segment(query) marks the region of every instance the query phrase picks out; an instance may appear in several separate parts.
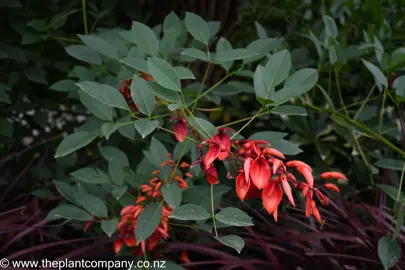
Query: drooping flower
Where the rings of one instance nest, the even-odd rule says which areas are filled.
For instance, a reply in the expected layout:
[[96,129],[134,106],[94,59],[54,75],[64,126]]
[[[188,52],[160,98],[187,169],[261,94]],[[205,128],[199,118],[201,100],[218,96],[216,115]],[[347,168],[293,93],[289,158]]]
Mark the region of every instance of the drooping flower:
[[276,181],[273,181],[263,189],[262,193],[262,197],[263,205],[269,214],[272,214],[275,220],[277,221],[278,219],[278,207],[281,201],[282,197],[282,190],[280,186]]
[[175,134],[175,139],[176,137],[177,141],[182,142],[186,139],[185,138],[188,134],[188,127],[186,123],[185,119],[179,118],[175,124],[173,130]]
[[345,180],[346,179],[345,175],[341,174],[343,173],[337,172],[325,172],[320,175],[321,179],[333,179],[331,178],[337,179],[341,179]]
[[250,181],[246,181],[245,176],[245,172],[242,170],[238,175],[236,179],[236,190],[237,194],[241,201],[243,201],[248,193],[250,186]]

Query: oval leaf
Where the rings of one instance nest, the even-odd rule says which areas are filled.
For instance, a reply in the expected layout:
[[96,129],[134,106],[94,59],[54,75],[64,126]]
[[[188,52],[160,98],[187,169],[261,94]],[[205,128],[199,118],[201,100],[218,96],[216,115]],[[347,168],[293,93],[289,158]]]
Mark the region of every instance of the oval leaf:
[[208,43],[210,36],[210,29],[207,22],[198,15],[193,13],[187,12],[186,13],[185,20],[184,20],[186,27],[188,31],[194,38],[195,39],[201,42],[206,45],[208,45]]
[[98,136],[93,133],[87,132],[80,131],[82,132],[77,132],[66,136],[58,146],[54,157],[57,158],[66,156],[87,145],[93,141],[93,140]]
[[177,183],[173,182],[172,183],[163,185],[161,189],[162,194],[165,201],[174,209],[180,205],[182,198],[182,190],[178,187]]
[[378,245],[378,254],[381,261],[386,270],[392,267],[397,263],[399,259],[401,254],[401,250],[399,245],[396,241],[396,240],[388,236],[384,236],[379,240]]
[[146,80],[135,75],[133,78],[131,85],[132,100],[133,100],[140,112],[144,114],[149,116],[152,115],[155,105],[155,96],[151,90],[151,86],[148,84]]
[[101,228],[110,238],[115,231],[117,227],[118,221],[118,219],[112,219],[110,220],[103,220],[101,223]]
[[147,61],[148,70],[151,75],[158,84],[166,88],[174,91],[181,92],[181,84],[180,79],[174,68],[166,61],[162,59],[155,57],[149,57]]
[[169,217],[172,218],[180,220],[205,220],[211,217],[211,216],[205,209],[198,205],[190,204],[186,204],[180,206],[175,209]]
[[135,233],[135,237],[138,243],[148,238],[156,229],[160,223],[162,215],[162,203],[152,203],[147,205],[139,216],[136,223]]
[[135,121],[135,127],[142,137],[143,138],[152,133],[159,125],[159,121],[155,120],[151,121],[146,119],[140,119]]
[[221,210],[217,215],[216,213],[215,218],[219,221],[228,225],[235,226],[251,226],[255,225],[253,224],[250,216],[243,211],[237,208],[232,207],[228,207]]
[[84,209],[95,216],[100,217],[106,217],[108,216],[108,212],[106,204],[99,198],[91,194],[87,194],[84,196],[76,196],[76,199],[79,204],[83,206]]
[[228,236],[220,237],[216,238],[218,241],[225,245],[234,249],[240,254],[245,244],[243,239],[240,237],[236,235],[230,235]]
[[66,204],[58,206],[49,212],[46,218],[46,219],[50,220],[61,219],[78,220],[83,221],[87,221],[92,220],[92,216],[90,214],[74,205],[69,204]]
[[159,42],[153,30],[146,25],[142,23],[134,21],[132,24],[131,32],[132,34],[132,40],[135,42],[139,49],[140,49],[146,53],[153,56],[158,54],[159,50]]

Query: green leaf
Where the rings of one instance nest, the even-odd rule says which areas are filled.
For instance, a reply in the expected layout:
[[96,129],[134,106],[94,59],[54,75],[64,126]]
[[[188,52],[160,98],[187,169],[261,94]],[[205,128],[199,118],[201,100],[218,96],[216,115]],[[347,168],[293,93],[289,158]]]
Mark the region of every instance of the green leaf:
[[262,25],[257,21],[254,21],[255,25],[258,35],[260,39],[264,39],[267,38],[267,34],[266,31]]
[[288,133],[279,132],[275,131],[261,131],[263,132],[258,132],[251,135],[248,139],[249,140],[263,140],[267,141],[272,145],[278,142],[282,139],[288,135]]
[[92,216],[90,214],[83,210],[73,205],[69,204],[66,204],[58,206],[49,212],[46,218],[47,220],[64,219],[74,220],[87,221],[92,220]]
[[276,104],[280,104],[284,103],[297,96],[304,94],[313,88],[316,84],[318,80],[318,74],[316,70],[311,68],[305,68],[296,72],[286,80],[283,88],[275,93],[274,98]]
[[206,45],[208,45],[209,40],[210,36],[210,29],[207,22],[198,15],[193,13],[187,12],[186,13],[184,22],[186,27],[188,31],[193,37],[194,39],[199,41]]
[[271,51],[270,50],[274,48],[277,44],[276,39],[268,38],[264,38],[266,39],[262,39],[256,40],[250,43],[246,48],[247,51],[253,52],[257,54],[258,55],[254,56],[244,59],[244,64],[250,63],[258,60],[262,58],[267,54]]
[[110,176],[114,183],[120,186],[123,184],[125,177],[124,169],[122,165],[120,163],[114,162],[109,162],[108,165],[108,171]]
[[405,76],[399,76],[394,80],[393,87],[395,90],[396,95],[400,96],[405,98]]
[[43,84],[47,85],[48,83],[45,76],[43,69],[39,68],[27,68],[24,72],[26,77],[31,81],[35,83]]
[[237,208],[232,207],[229,207],[222,209],[219,213],[215,215],[215,218],[219,221],[228,225],[235,226],[253,226],[252,218],[247,214],[243,211]]
[[392,267],[397,263],[400,258],[401,254],[401,250],[399,244],[392,237],[388,236],[381,237],[378,243],[378,253],[380,260],[386,270]]
[[379,62],[380,64],[381,62],[383,57],[384,51],[384,49],[381,43],[377,37],[375,35],[374,38],[374,43],[375,53],[376,57]]
[[113,119],[113,115],[114,113],[113,108],[99,101],[86,93],[82,91],[79,91],[79,97],[82,104],[92,113],[97,117],[102,120],[108,121],[112,121]]
[[[218,40],[216,47],[216,52],[217,54],[220,53],[233,50],[233,48],[230,42],[226,39],[222,37]],[[233,61],[228,61],[230,62],[221,62],[219,63],[227,72],[232,67],[233,63]]]
[[404,167],[404,161],[393,159],[381,159],[374,163],[375,166],[382,168],[390,169],[400,171],[402,171]]
[[192,127],[196,128],[199,133],[205,138],[211,138],[217,134],[217,130],[215,126],[213,126],[210,122],[200,118],[189,116],[191,117],[187,117],[187,121]]
[[66,23],[68,16],[69,16],[80,11],[80,9],[73,9],[75,10],[71,10],[60,12],[54,15],[51,19],[48,25],[49,28],[53,29],[57,29],[61,27]]
[[76,198],[77,202],[81,204],[85,210],[97,217],[106,217],[108,216],[108,212],[106,204],[99,198],[91,194],[87,194],[84,196],[76,196]]
[[181,55],[189,57],[193,59],[199,59],[207,62],[209,59],[207,53],[204,52],[198,49],[194,48],[185,48],[181,53]]
[[229,235],[227,236],[215,238],[216,239],[223,244],[234,249],[240,254],[245,244],[243,239],[240,237],[236,235]]
[[[267,89],[265,83],[265,70],[263,66],[259,65],[258,65],[254,73],[253,78],[254,87],[255,93],[257,98],[263,99],[265,102],[266,98],[270,98],[273,94],[270,92],[268,93],[269,95],[267,96]],[[274,89],[271,89],[271,91],[274,91]]]
[[175,30],[176,37],[180,35],[182,32],[182,27],[183,29],[182,23],[179,17],[172,11],[165,17],[163,24],[163,30],[165,34],[169,32],[171,28]]
[[122,186],[120,187],[116,187],[112,190],[112,194],[115,199],[119,200],[126,192],[128,188],[127,186]]
[[139,111],[144,114],[150,116],[152,115],[155,105],[155,96],[151,90],[151,86],[147,82],[147,81],[142,78],[141,78],[136,75],[135,74],[132,81],[130,87],[132,95],[132,99],[136,105]]
[[101,132],[108,141],[112,133],[114,133],[119,127],[120,129],[120,123],[118,122],[115,123],[111,122],[107,122],[102,125],[100,129],[101,129]]
[[295,143],[282,139],[277,142],[273,144],[272,143],[272,147],[278,150],[284,154],[285,155],[296,155],[304,151],[298,147]]
[[272,115],[273,114],[282,115],[294,115],[307,116],[307,110],[303,107],[291,105],[284,105],[276,107],[275,108],[271,110]]
[[50,89],[63,92],[68,92],[77,89],[76,82],[68,79],[69,80],[61,80],[56,82],[52,84],[49,88]]
[[325,15],[323,15],[323,21],[325,25],[325,31],[327,36],[332,36],[330,37],[336,38],[338,34],[338,30],[335,22],[333,18],[329,16]]
[[266,99],[268,98],[272,99],[274,92],[274,88],[284,81],[288,77],[291,66],[291,55],[287,50],[283,50],[275,54],[270,57],[263,71],[265,75],[264,77],[264,83],[266,94]]
[[112,107],[114,107],[130,111],[130,110],[124,98],[118,90],[106,84],[102,84],[94,82],[88,81],[84,81],[76,84],[80,89],[92,97],[101,102]]
[[172,28],[165,32],[165,33],[161,41],[160,52],[161,55],[163,56],[167,56],[169,55],[175,50],[176,46],[177,34],[175,29],[173,28]]
[[174,68],[180,79],[196,79],[194,75],[190,69],[180,66],[179,66],[174,67]]
[[147,60],[147,64],[149,72],[158,84],[166,88],[174,91],[181,92],[181,84],[180,79],[174,68],[166,61],[162,59],[155,57],[149,57]]
[[78,180],[85,183],[92,184],[97,184],[110,183],[110,179],[108,175],[104,172],[97,168],[85,167],[71,173],[72,176]]
[[1,90],[0,91],[0,103],[6,103],[11,104],[11,101],[8,95],[5,91]]
[[211,217],[211,216],[205,209],[198,205],[190,204],[187,204],[179,206],[172,212],[172,214],[168,217],[173,218],[179,220],[205,220]]
[[380,69],[373,64],[363,59],[361,59],[363,63],[367,68],[373,75],[376,81],[377,82],[381,84],[385,87],[388,87],[388,83],[387,79]]
[[396,188],[392,186],[381,184],[377,184],[377,188],[378,187],[384,192],[388,195],[395,201],[402,202],[405,200],[405,196],[403,192],[401,191],[400,193],[399,200],[397,200],[398,194],[398,188]]
[[255,52],[244,49],[234,49],[232,50],[224,51],[216,53],[215,56],[214,60],[220,62],[226,62],[238,60],[242,60],[250,58],[259,55]]
[[65,199],[73,203],[76,203],[75,196],[75,189],[71,186],[66,183],[59,181],[54,180],[53,183],[54,183],[57,190]]
[[82,132],[80,131],[66,136],[58,146],[54,157],[56,158],[63,157],[70,154],[83,147],[91,143],[91,142],[98,136],[93,133],[87,132]]
[[35,30],[40,32],[44,32],[48,30],[48,27],[45,20],[33,20],[29,22],[28,21],[27,26],[28,26]]
[[153,56],[157,55],[159,51],[159,42],[154,32],[146,25],[142,23],[134,21],[132,24],[131,33],[132,31],[132,40],[135,42],[139,49],[140,49],[146,53]]
[[104,233],[110,237],[112,236],[112,235],[116,230],[118,224],[118,220],[116,217],[115,219],[105,220],[104,219],[101,223],[101,228]]
[[392,52],[388,66],[388,69],[391,70],[395,69],[395,68],[400,66],[404,64],[405,62],[405,48],[403,47],[399,47]]
[[102,38],[94,36],[88,35],[78,35],[81,40],[89,47],[93,50],[109,58],[115,59],[118,60],[119,56],[117,48],[109,42]]
[[118,130],[121,135],[131,140],[135,140],[135,136],[136,136],[134,125],[126,125],[124,126],[120,126]]
[[129,56],[119,60],[121,62],[139,71],[148,73],[147,63],[145,59],[139,57],[135,57]]
[[77,59],[91,64],[100,65],[102,64],[102,59],[98,53],[83,45],[72,45],[65,48],[67,54]]
[[161,188],[161,190],[163,197],[167,204],[168,204],[174,209],[180,205],[182,198],[182,191],[180,187],[179,188],[176,182],[172,182],[169,184],[164,184]]
[[181,98],[178,92],[172,91],[169,90],[161,86],[157,83],[153,81],[148,81],[149,87],[150,85],[150,90],[157,96],[169,102],[174,102],[179,103],[181,102]]
[[178,142],[175,147],[173,151],[173,159],[176,160],[180,159],[181,158],[181,154],[182,152],[184,157],[190,150],[191,144],[189,140],[186,140],[182,142]]
[[159,121],[158,120],[154,120],[140,119],[135,121],[135,127],[136,129],[142,137],[143,138],[144,138],[153,132],[159,125]]
[[126,154],[121,150],[116,147],[110,146],[103,146],[105,147],[100,147],[99,150],[104,159],[105,159],[109,162],[112,162],[120,164],[122,166],[129,166],[129,160]]
[[147,205],[139,216],[136,223],[135,233],[135,237],[138,243],[148,238],[156,229],[160,223],[162,215],[162,203],[152,203]]

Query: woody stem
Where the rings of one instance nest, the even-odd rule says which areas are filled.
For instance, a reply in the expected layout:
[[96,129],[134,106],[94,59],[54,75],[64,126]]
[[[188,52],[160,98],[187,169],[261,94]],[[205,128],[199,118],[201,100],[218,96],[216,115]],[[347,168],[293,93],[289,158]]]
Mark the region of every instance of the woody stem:
[[215,216],[214,201],[214,198],[213,185],[211,185],[211,202],[212,216],[213,224],[215,235],[215,237],[219,237],[218,236],[216,225]]

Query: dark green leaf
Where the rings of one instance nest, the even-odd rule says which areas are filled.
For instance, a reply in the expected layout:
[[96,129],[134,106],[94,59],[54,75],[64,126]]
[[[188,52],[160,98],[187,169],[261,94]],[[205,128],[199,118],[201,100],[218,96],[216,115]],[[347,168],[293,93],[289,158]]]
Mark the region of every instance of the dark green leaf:
[[272,115],[273,114],[284,115],[296,115],[307,116],[307,110],[303,107],[291,105],[281,105],[283,106],[279,106],[271,110]]
[[108,216],[108,212],[106,204],[99,198],[91,194],[85,194],[85,196],[76,196],[76,201],[82,205],[84,209],[95,216],[100,217],[106,217]]
[[130,111],[130,110],[124,98],[118,90],[106,84],[101,84],[94,82],[89,81],[85,81],[77,84],[80,89],[92,97],[101,102],[112,107],[120,108],[126,110]]
[[104,172],[97,168],[85,167],[71,173],[72,176],[78,180],[85,183],[92,184],[97,184],[110,183],[110,179],[108,175]]
[[172,182],[169,184],[164,184],[161,188],[161,190],[163,197],[167,204],[168,204],[174,209],[180,205],[182,198],[182,191],[180,187],[179,188],[176,182]]
[[205,209],[198,205],[190,204],[187,204],[179,206],[171,213],[170,218],[172,218],[180,220],[205,220],[211,217],[211,216]]
[[49,88],[50,89],[63,92],[68,92],[73,90],[78,89],[75,81],[71,80],[67,79],[69,80],[61,80],[56,82],[52,84]]
[[272,145],[279,142],[282,139],[288,135],[288,133],[279,132],[275,131],[261,131],[263,132],[258,132],[251,135],[248,139],[249,140],[263,140],[267,141]]
[[304,151],[298,147],[295,143],[282,139],[277,142],[273,143],[272,142],[272,147],[282,152],[283,154],[288,155],[296,155]]
[[[220,53],[233,50],[233,48],[230,42],[226,39],[222,37],[221,37],[217,43],[216,48],[216,52],[217,54]],[[233,61],[228,61],[230,62],[221,62],[219,63],[227,72],[232,67],[233,63]]]
[[190,117],[187,118],[187,121],[192,127],[196,128],[199,133],[205,138],[211,138],[215,135],[217,134],[217,130],[210,122],[200,118],[190,116]]
[[197,59],[199,59],[203,61],[207,61],[209,60],[208,55],[204,52],[198,49],[194,48],[185,48],[181,53],[181,55],[186,56],[190,58],[192,58],[192,60]]
[[107,57],[118,60],[119,56],[117,48],[109,42],[104,39],[103,38],[89,35],[78,35],[81,40],[89,47],[93,50]]
[[110,176],[114,183],[120,186],[123,184],[125,177],[124,169],[122,165],[120,163],[114,162],[109,162],[108,165],[108,171],[110,175]]
[[400,202],[398,211],[396,215],[396,223],[394,235],[393,237],[396,238],[400,236],[401,231],[404,224],[404,207],[402,203],[401,204]]
[[0,134],[1,134],[10,138],[12,138],[11,137],[13,133],[13,124],[8,121],[8,120],[4,118],[0,118]]
[[74,220],[87,221],[92,220],[92,216],[90,214],[83,210],[73,205],[69,204],[66,204],[58,206],[49,212],[46,218],[46,219],[50,220],[61,219],[67,219]]
[[174,68],[166,61],[162,59],[155,57],[148,57],[147,64],[149,72],[158,84],[166,88],[174,91],[181,92],[181,84],[180,79]]
[[161,86],[155,82],[153,81],[148,81],[148,83],[151,88],[149,88],[154,94],[155,95],[169,102],[174,102],[179,103],[181,102],[181,98],[178,92],[172,91],[169,90]]
[[109,162],[112,162],[120,164],[122,166],[129,166],[129,160],[127,156],[124,152],[117,148],[112,146],[103,146],[105,147],[100,147],[99,150],[104,159],[105,159]]
[[393,159],[383,158],[385,159],[381,159],[374,163],[375,166],[382,168],[390,169],[400,171],[402,171],[405,165],[404,161]]
[[142,137],[143,138],[144,138],[153,132],[159,125],[159,121],[155,120],[140,119],[135,121],[135,127]]
[[127,186],[122,186],[120,187],[116,187],[112,190],[112,194],[115,199],[119,200],[126,192],[128,188]]
[[388,83],[387,79],[380,69],[373,64],[363,59],[361,59],[363,63],[367,68],[373,75],[376,81],[377,82],[381,84],[385,87],[388,87]]
[[80,100],[85,107],[92,113],[97,117],[102,120],[108,121],[112,121],[113,119],[113,115],[114,113],[113,108],[99,101],[86,93],[82,91],[79,91],[79,94]]
[[85,146],[89,144],[98,136],[93,133],[80,131],[66,136],[58,146],[54,157],[57,158],[62,157],[68,155]]
[[159,51],[159,42],[154,32],[146,25],[142,23],[134,21],[132,24],[131,33],[132,31],[132,40],[135,42],[139,49],[140,49],[146,53],[153,56],[157,55]]
[[392,267],[397,263],[400,258],[401,254],[401,250],[399,245],[394,239],[389,236],[385,236],[381,238],[380,239],[378,243],[378,254],[381,262],[385,268],[386,269],[388,269]]
[[139,216],[136,223],[135,234],[136,239],[138,244],[139,243],[148,238],[156,229],[160,223],[162,215],[162,203],[152,203],[147,205]]
[[59,181],[53,180],[55,181],[53,181],[58,192],[67,200],[73,203],[76,203],[75,196],[75,189],[71,186],[66,183]]
[[232,50],[224,51],[216,53],[214,60],[220,62],[227,62],[237,60],[242,60],[250,58],[259,55],[255,52],[246,50],[247,49],[234,49]]
[[107,122],[102,125],[100,129],[101,129],[101,132],[108,141],[112,133],[114,133],[119,127],[120,129],[120,123],[118,122],[115,123],[111,122]]
[[110,238],[112,235],[116,230],[118,224],[118,220],[116,217],[115,219],[105,220],[104,219],[101,223],[101,228]]
[[119,60],[121,62],[139,71],[148,73],[147,63],[146,60],[140,57],[135,57],[129,56]]
[[250,216],[241,210],[237,208],[232,207],[223,208],[220,212],[215,215],[215,218],[219,221],[225,224],[233,226],[252,226],[254,225],[252,221]]
[[91,64],[100,65],[102,64],[102,59],[99,54],[87,47],[83,45],[72,45],[65,48],[66,52],[71,56],[77,59]]
[[193,13],[187,12],[186,13],[185,20],[184,20],[186,27],[188,31],[194,38],[195,39],[201,42],[206,45],[208,45],[208,43],[210,36],[210,30],[207,22],[198,15]]
[[240,237],[236,235],[227,235],[229,236],[225,236],[216,238],[218,241],[225,245],[234,249],[240,254],[245,244],[243,239]]
[[139,111],[144,114],[149,116],[152,115],[155,105],[155,95],[153,94],[153,90],[151,90],[151,88],[150,84],[148,84],[146,80],[135,75],[133,78],[132,82],[130,87],[132,95],[132,99],[136,105]]
[[57,29],[61,27],[66,23],[68,16],[69,16],[80,11],[80,9],[75,9],[73,10],[65,11],[55,14],[51,19],[49,23],[48,27],[53,29]]
[[190,69],[180,66],[179,66],[174,67],[174,68],[180,79],[196,79],[194,75]]
[[378,187],[384,192],[388,195],[395,201],[401,202],[405,200],[405,196],[403,192],[401,191],[399,194],[399,199],[398,196],[398,188],[395,188],[395,187],[382,184],[377,184]]
[[338,30],[334,20],[332,17],[325,15],[323,15],[323,21],[325,25],[325,31],[327,35],[332,37],[335,38],[336,38],[338,34]]

